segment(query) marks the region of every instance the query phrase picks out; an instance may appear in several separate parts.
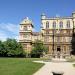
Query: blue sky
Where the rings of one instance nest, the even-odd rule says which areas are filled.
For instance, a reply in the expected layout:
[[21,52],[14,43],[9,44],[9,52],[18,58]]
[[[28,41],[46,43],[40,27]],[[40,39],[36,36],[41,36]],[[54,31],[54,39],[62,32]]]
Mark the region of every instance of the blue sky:
[[44,13],[49,17],[57,16],[55,15],[58,14],[61,16],[71,16],[71,14],[74,10],[75,12],[75,0],[0,0],[0,40],[5,40],[7,38],[18,38],[19,32],[19,24],[23,18],[28,17],[33,21],[35,29],[35,31],[40,31],[41,17],[40,15],[43,13]]

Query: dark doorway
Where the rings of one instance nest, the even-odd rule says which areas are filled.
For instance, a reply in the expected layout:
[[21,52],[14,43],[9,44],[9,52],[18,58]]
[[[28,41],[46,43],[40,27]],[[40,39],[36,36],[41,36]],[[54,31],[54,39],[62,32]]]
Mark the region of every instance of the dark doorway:
[[[57,58],[60,58],[61,49],[60,46],[57,46]],[[60,74],[53,74],[56,75],[62,75]]]
[[60,46],[57,46],[57,51],[61,52],[59,51],[61,51]]
[[57,48],[57,51],[60,51],[60,48]]

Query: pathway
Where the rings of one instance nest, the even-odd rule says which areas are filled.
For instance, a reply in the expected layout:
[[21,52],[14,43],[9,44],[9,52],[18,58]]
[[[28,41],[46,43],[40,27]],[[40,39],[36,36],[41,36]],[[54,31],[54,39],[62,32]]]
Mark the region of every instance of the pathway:
[[[52,73],[53,71],[58,72],[64,72],[64,74],[62,75],[75,75],[75,67],[74,69],[73,64],[75,64],[75,63],[65,62],[47,62],[39,61],[37,62],[43,63],[45,63],[45,65],[38,71],[34,74],[32,75],[54,75]],[[38,61],[34,61],[36,62]]]

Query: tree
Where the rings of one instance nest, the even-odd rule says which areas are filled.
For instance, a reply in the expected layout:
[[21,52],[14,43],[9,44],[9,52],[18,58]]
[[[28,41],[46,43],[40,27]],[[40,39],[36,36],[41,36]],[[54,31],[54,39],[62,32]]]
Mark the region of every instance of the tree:
[[0,41],[0,56],[4,56],[5,52],[6,52],[2,41]]
[[43,55],[43,53],[47,53],[48,49],[44,46],[43,42],[42,42],[39,40],[38,40],[34,43],[33,48],[31,52],[31,56],[34,57],[39,57]]
[[25,56],[25,53],[21,44],[14,39],[9,39],[9,37],[6,41],[2,42],[0,40],[0,56],[11,57],[21,57]]

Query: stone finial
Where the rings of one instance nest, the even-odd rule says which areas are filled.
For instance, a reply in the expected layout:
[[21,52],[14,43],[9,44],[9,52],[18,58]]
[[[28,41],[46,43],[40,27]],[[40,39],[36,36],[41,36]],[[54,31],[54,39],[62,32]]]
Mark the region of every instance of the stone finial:
[[29,20],[29,17],[26,17],[27,20]]

